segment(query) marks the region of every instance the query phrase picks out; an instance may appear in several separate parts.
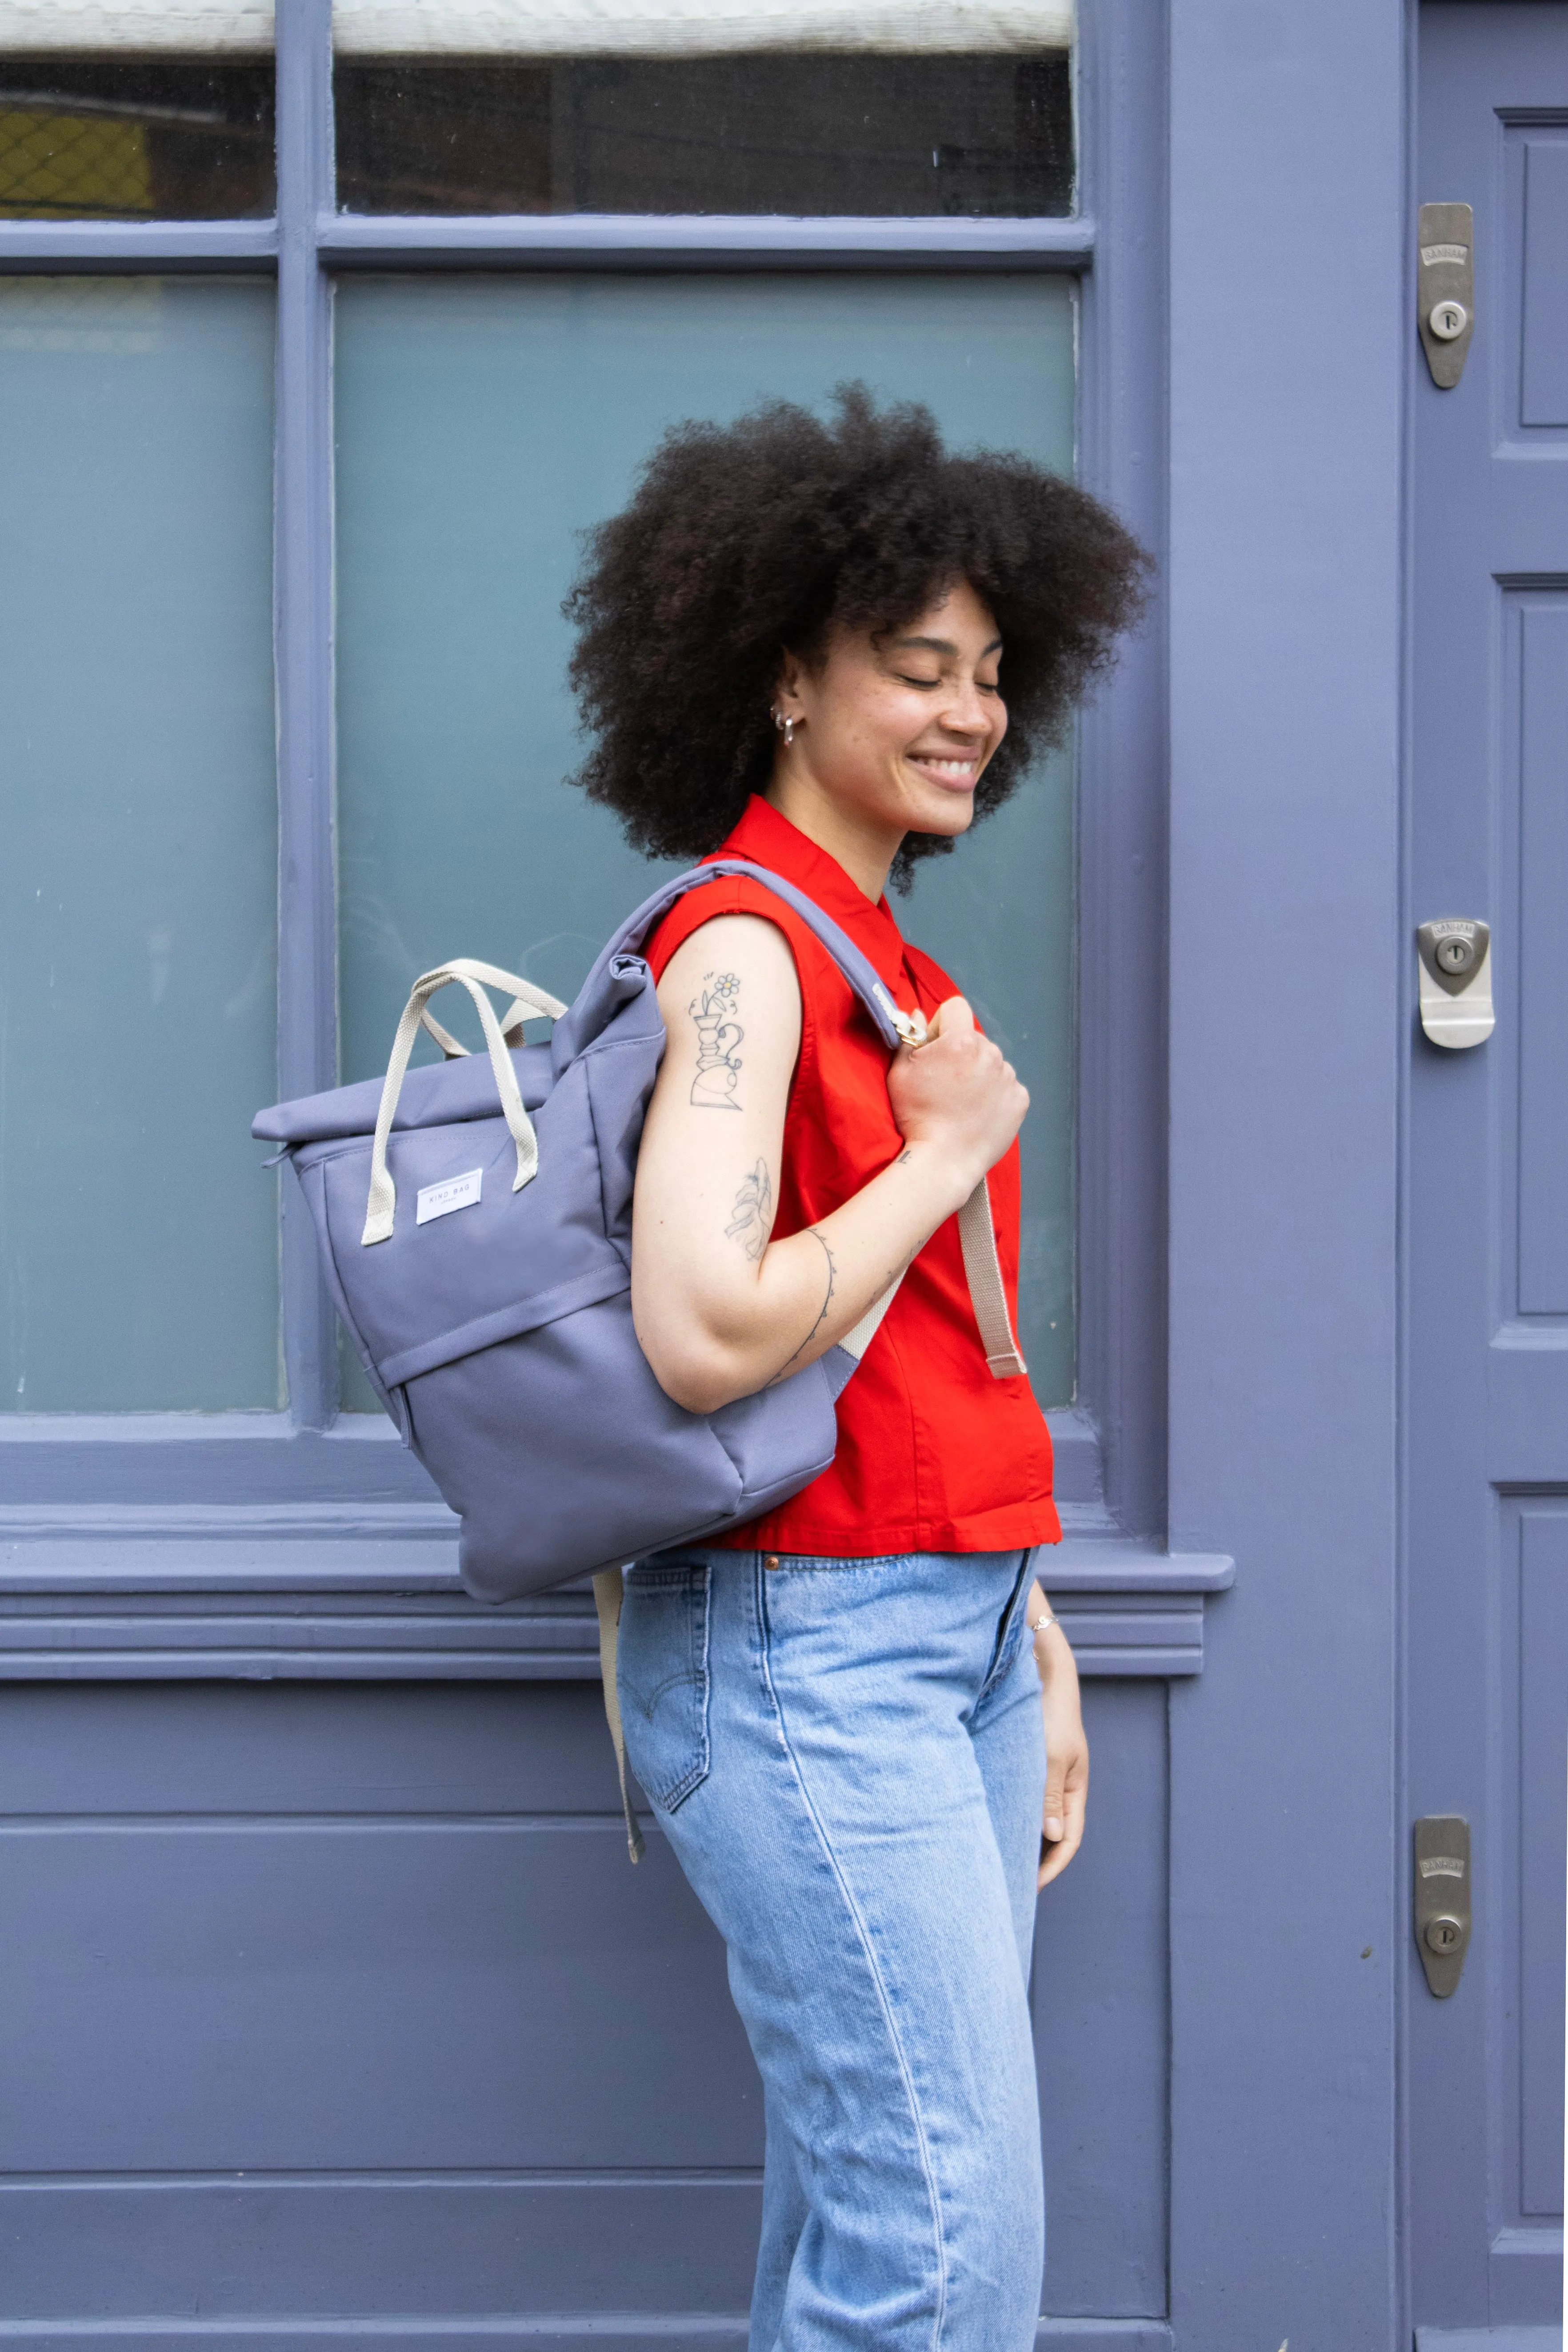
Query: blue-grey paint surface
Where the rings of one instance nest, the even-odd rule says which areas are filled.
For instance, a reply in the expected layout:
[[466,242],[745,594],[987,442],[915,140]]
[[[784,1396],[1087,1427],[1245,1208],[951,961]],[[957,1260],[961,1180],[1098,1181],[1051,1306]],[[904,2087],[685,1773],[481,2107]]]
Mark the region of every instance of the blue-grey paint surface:
[[[1205,1677],[1172,1694],[1173,2318],[1177,2344],[1213,2352],[1291,2346],[1363,2352],[1395,2344],[1394,1997],[1405,1963],[1394,1807],[1396,1076],[1400,1049],[1401,398],[1408,326],[1403,177],[1404,13],[1397,0],[1185,0],[1173,11],[1169,312],[1171,383],[1170,1507],[1173,1539],[1234,1552],[1237,1589],[1213,1612]],[[1318,264],[1329,274],[1331,327],[1311,329]]]
[[[759,2087],[725,1989],[722,1949],[657,1836],[640,1872],[626,1865],[609,1749],[594,1686],[253,1687],[12,1687],[0,1705],[4,1877],[28,1927],[0,1957],[0,2229],[8,2328],[83,2319],[205,2322],[354,2312],[366,2328],[505,2314],[732,2312],[744,2306],[755,2236],[762,2142]],[[1063,1898],[1045,1906],[1036,1989],[1047,2176],[1065,2221],[1049,2299],[1058,2315],[1158,2319],[1164,2297],[1163,1694],[1159,1683],[1108,1682],[1090,1690],[1099,1768],[1097,1847]]]
[[1555,2326],[1562,2315],[1564,1786],[1568,1786],[1568,1257],[1563,1186],[1568,1155],[1568,1034],[1562,959],[1568,870],[1568,398],[1563,333],[1568,290],[1568,6],[1439,0],[1421,19],[1417,196],[1473,205],[1476,329],[1459,386],[1439,393],[1417,359],[1411,393],[1414,488],[1409,924],[1453,911],[1489,921],[1497,1030],[1479,1049],[1444,1053],[1411,1031],[1406,1226],[1408,1587],[1406,1773],[1409,1813],[1462,1813],[1472,1824],[1475,1929],[1461,1986],[1450,2000],[1434,2001],[1407,1954],[1407,2158],[1411,2305],[1423,2346],[1449,2330]]
[[[320,268],[315,245],[317,225],[333,188],[331,86],[331,0],[288,0],[276,10],[277,229],[278,309],[274,639],[277,699],[279,827],[279,961],[277,1078],[281,1098],[325,1088],[337,1076],[331,403],[331,285]],[[297,1429],[312,1433],[331,1425],[338,1405],[337,1333],[303,1200],[289,1182],[281,1193],[280,1265],[284,1310],[283,1351],[288,1406]]]

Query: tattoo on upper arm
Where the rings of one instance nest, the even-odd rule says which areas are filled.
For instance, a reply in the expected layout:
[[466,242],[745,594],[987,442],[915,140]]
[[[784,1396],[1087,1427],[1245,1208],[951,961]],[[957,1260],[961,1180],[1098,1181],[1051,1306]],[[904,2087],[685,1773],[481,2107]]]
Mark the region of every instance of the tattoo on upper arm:
[[791,1366],[811,1343],[826,1318],[836,1291],[836,1266],[831,1249],[822,1233],[816,1227],[806,1227],[807,1231],[817,1240],[824,1252],[826,1262],[826,1286],[821,1307],[811,1328],[774,1378],[774,1382],[781,1381],[788,1374]]
[[766,1160],[760,1157],[752,1171],[745,1178],[736,1196],[726,1236],[740,1241],[749,1260],[759,1263],[765,1251],[773,1220],[773,1196]]
[[698,1032],[698,1059],[689,1098],[693,1107],[742,1108],[735,1097],[742,1061],[737,1050],[745,1033],[733,1018],[738,1008],[739,979],[734,973],[707,974],[700,997],[693,999],[689,1009]]

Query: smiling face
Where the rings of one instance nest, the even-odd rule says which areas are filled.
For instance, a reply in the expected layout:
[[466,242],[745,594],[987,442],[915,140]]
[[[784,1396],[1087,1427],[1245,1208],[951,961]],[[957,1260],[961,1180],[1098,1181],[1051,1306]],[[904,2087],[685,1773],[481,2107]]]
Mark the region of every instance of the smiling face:
[[888,633],[838,630],[815,668],[787,656],[773,705],[777,717],[795,720],[794,743],[779,746],[767,799],[843,864],[869,896],[878,896],[902,837],[909,832],[956,835],[973,822],[974,786],[1005,734],[1007,719],[997,677],[1003,645],[994,617],[967,583],[961,580],[916,619]]

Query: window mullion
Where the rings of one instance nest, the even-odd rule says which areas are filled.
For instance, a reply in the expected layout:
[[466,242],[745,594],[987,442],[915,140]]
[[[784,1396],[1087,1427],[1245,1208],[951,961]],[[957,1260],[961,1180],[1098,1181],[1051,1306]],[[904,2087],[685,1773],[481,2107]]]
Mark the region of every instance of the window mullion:
[[[318,222],[331,202],[331,0],[279,0],[276,24],[279,255],[274,584],[279,813],[279,1077],[285,1098],[328,1087],[336,1078],[336,930],[334,897],[331,530],[331,288],[317,254]],[[298,1426],[321,1428],[338,1406],[335,1327],[307,1213],[295,1187],[287,1184],[283,1200],[282,1283],[285,1362],[290,1407]]]

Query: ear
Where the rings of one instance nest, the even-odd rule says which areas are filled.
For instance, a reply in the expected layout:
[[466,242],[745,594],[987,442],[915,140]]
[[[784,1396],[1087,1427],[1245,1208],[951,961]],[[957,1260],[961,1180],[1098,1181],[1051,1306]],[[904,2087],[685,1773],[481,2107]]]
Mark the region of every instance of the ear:
[[805,674],[805,666],[797,656],[787,648],[783,648],[773,699],[773,708],[782,715],[801,718],[803,714],[801,688]]

